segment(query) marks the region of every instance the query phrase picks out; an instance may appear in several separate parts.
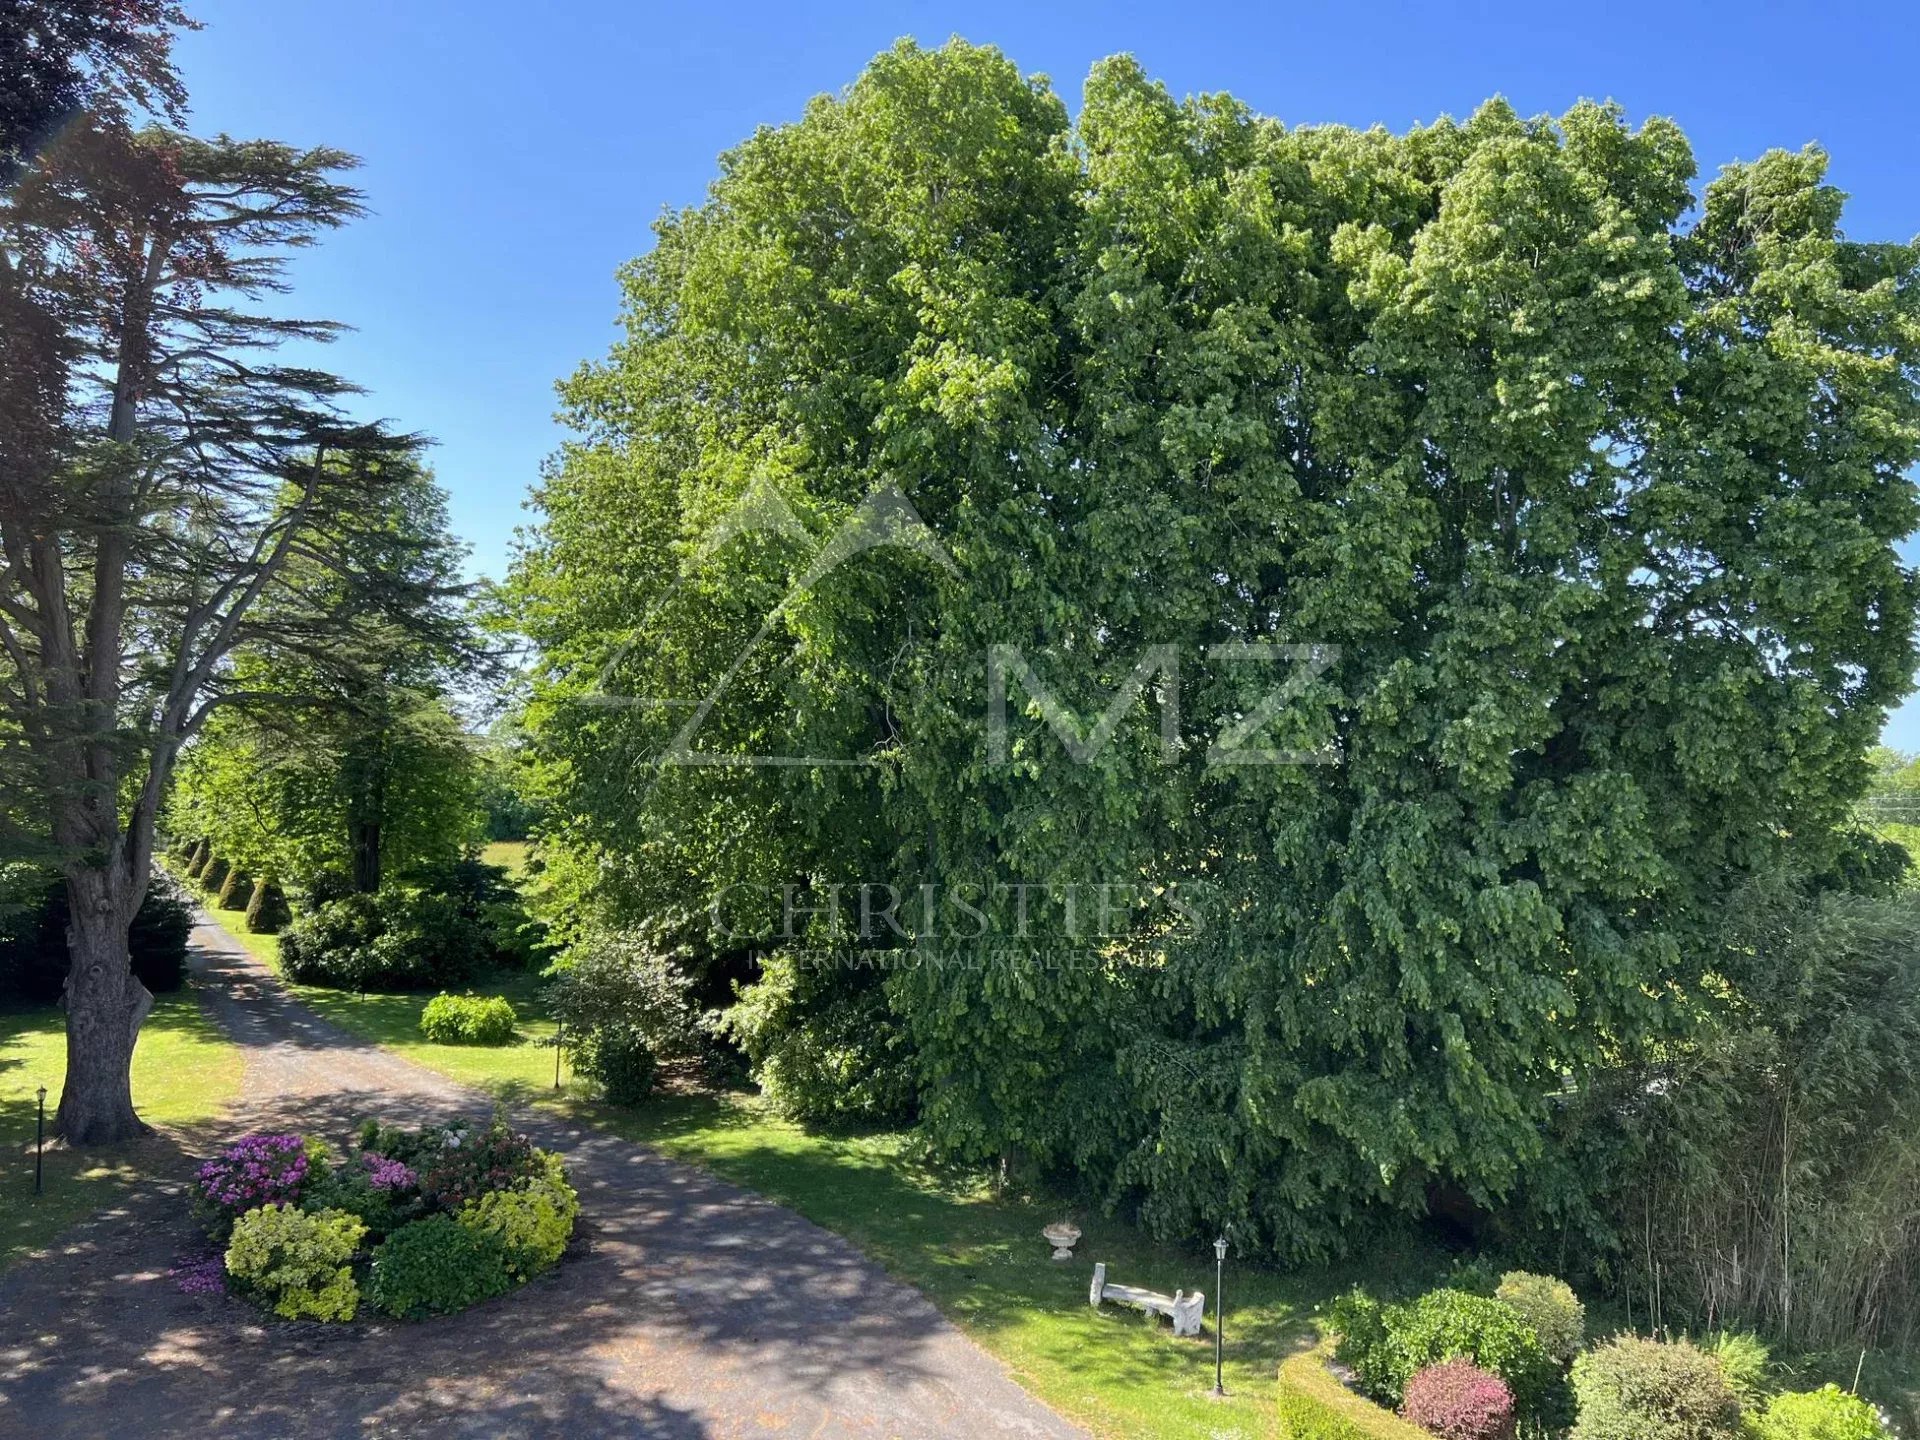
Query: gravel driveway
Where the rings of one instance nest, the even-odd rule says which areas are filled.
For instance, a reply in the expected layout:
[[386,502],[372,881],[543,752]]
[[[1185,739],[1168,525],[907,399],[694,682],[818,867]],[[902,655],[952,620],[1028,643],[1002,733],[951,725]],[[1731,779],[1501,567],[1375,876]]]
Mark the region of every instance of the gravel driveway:
[[[241,1301],[181,1295],[165,1270],[196,1243],[180,1180],[154,1182],[0,1278],[0,1435],[46,1437],[478,1437],[1065,1437],[1083,1434],[1019,1389],[1000,1364],[963,1337],[917,1292],[891,1279],[842,1240],[790,1211],[619,1139],[528,1111],[515,1121],[566,1157],[583,1200],[583,1250],[525,1288],[455,1316],[407,1326],[380,1321],[341,1327],[273,1320]],[[149,1142],[171,1176],[188,1174],[187,1149],[210,1150],[222,1137],[256,1129],[315,1131],[342,1139],[368,1114],[403,1123],[490,1111],[489,1099],[342,1032],[293,1000],[268,970],[213,924],[195,930],[195,966],[206,1004],[247,1053],[241,1104],[217,1131]]]

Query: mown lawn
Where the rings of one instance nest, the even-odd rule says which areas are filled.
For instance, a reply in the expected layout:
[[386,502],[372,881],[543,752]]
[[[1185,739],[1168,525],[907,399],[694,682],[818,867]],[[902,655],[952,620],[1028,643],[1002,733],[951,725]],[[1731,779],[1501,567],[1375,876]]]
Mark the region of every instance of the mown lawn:
[[44,1194],[33,1195],[36,1089],[46,1085],[48,1124],[56,1110],[65,1067],[64,1013],[55,1007],[0,1011],[0,1214],[0,1268],[49,1243],[66,1227],[112,1204],[128,1182],[182,1165],[176,1138],[167,1132],[216,1116],[239,1091],[243,1066],[240,1051],[199,1007],[191,988],[158,998],[135,1047],[132,1094],[140,1115],[164,1133],[129,1145],[82,1152],[53,1148],[45,1153]]

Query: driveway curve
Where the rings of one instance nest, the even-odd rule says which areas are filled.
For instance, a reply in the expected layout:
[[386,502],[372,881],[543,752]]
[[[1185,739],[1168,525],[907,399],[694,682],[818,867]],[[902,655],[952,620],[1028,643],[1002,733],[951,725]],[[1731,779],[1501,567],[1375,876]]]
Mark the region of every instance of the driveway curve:
[[[155,1437],[572,1437],[1022,1437],[1043,1440],[1084,1434],[1021,1390],[998,1363],[948,1324],[922,1295],[892,1279],[841,1239],[782,1207],[616,1137],[524,1110],[514,1120],[566,1159],[582,1197],[584,1245],[532,1285],[458,1315],[412,1325],[375,1322],[343,1327],[271,1320],[240,1301],[182,1295],[165,1272],[198,1238],[185,1217],[185,1155],[171,1156],[173,1180],[152,1182],[0,1278],[0,1435]],[[195,929],[195,968],[206,1004],[247,1054],[243,1099],[218,1134],[272,1128],[340,1136],[369,1114],[400,1123],[491,1112],[492,1100],[341,1031],[295,1001],[273,975],[216,925]],[[189,1149],[218,1143],[212,1132],[186,1138]]]

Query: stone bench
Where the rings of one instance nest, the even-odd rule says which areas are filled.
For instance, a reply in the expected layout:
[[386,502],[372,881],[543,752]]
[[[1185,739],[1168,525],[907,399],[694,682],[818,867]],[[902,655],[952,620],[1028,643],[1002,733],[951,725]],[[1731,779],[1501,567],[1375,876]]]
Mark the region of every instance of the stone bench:
[[1162,1293],[1135,1287],[1107,1283],[1105,1263],[1095,1263],[1089,1294],[1090,1304],[1097,1310],[1104,1300],[1133,1306],[1145,1312],[1166,1315],[1171,1319],[1174,1337],[1199,1336],[1206,1308],[1204,1292],[1188,1294],[1182,1290],[1170,1297]]

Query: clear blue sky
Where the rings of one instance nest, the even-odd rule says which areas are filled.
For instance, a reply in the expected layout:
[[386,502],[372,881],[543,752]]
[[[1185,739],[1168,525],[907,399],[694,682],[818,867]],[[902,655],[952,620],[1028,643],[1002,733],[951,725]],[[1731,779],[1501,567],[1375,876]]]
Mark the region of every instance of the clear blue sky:
[[[1671,115],[1691,138],[1702,168],[1817,139],[1834,155],[1832,179],[1853,196],[1845,223],[1859,239],[1907,239],[1920,232],[1920,118],[1912,105],[1920,16],[1909,0],[1865,4],[1641,3],[1598,5],[1194,3],[1126,8],[1109,4],[634,4],[608,0],[186,0],[206,28],[180,47],[197,129],[341,146],[359,154],[374,214],[300,261],[297,307],[356,326],[328,362],[372,391],[370,409],[436,438],[435,466],[480,573],[501,574],[528,485],[556,441],[551,383],[613,340],[616,266],[648,247],[660,208],[698,202],[722,152],[761,124],[796,119],[809,96],[845,86],[871,55],[904,34],[934,44],[953,34],[1001,47],[1026,71],[1046,73],[1075,109],[1084,73],[1098,57],[1128,50],[1177,94],[1223,89],[1285,122],[1408,125],[1504,93],[1522,112],[1560,111],[1580,97],[1617,99],[1632,117]],[[1910,703],[1888,728],[1888,742],[1920,751],[1920,704]]]

